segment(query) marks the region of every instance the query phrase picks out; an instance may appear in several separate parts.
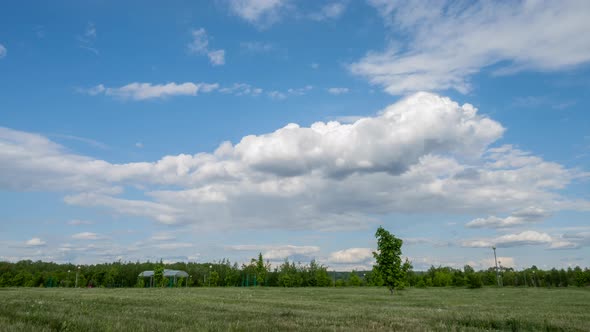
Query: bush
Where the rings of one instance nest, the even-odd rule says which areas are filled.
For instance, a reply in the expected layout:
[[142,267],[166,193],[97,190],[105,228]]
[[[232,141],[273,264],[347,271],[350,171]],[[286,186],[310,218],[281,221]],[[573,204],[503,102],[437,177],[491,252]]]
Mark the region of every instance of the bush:
[[467,283],[468,287],[473,289],[477,288],[481,288],[483,285],[482,279],[481,279],[480,275],[479,275],[475,273],[472,273],[467,275]]

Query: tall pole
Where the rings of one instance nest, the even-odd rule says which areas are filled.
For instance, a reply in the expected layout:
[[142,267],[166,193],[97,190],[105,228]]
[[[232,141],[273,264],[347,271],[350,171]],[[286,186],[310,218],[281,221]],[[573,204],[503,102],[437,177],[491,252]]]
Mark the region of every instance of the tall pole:
[[500,286],[503,287],[503,272],[504,272],[503,268],[501,264],[501,261],[498,261],[499,268],[500,272],[499,277],[500,275]]
[[78,278],[80,270],[80,266],[77,267],[76,277],[75,284],[75,288],[78,288]]
[[494,245],[492,248],[494,252],[495,264],[496,277],[497,281],[497,285],[500,286],[499,276],[498,271],[498,265],[496,253],[496,248]]

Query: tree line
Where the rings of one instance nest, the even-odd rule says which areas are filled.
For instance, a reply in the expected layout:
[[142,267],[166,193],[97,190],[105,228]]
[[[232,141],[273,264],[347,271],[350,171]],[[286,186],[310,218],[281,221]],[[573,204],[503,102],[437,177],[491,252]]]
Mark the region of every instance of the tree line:
[[[314,261],[304,264],[286,260],[279,266],[271,268],[261,255],[249,264],[244,264],[240,266],[225,259],[218,262],[204,263],[188,263],[180,262],[168,264],[160,262],[119,262],[89,265],[78,265],[25,260],[14,263],[8,262],[0,262],[0,287],[75,287],[77,282],[78,287],[146,287],[148,283],[137,276],[147,270],[169,269],[186,271],[190,276],[187,280],[181,279],[176,286],[201,287],[205,286],[216,287],[262,286],[275,287],[317,287],[386,286],[384,278],[377,270],[344,272],[329,271],[327,267]],[[467,264],[463,269],[448,267],[432,267],[426,271],[417,271],[409,270],[397,283],[396,288],[411,287],[469,287],[473,288],[498,285],[516,287],[557,287],[586,286],[590,285],[590,269],[576,268],[543,270],[535,266],[519,271],[503,267],[498,270],[498,280],[494,268],[476,271]],[[165,287],[171,284],[163,278],[157,285]]]
[[[308,264],[291,262],[287,259],[272,270],[270,263],[265,261],[261,253],[247,264],[238,265],[226,259],[211,263],[187,263],[181,262],[166,264],[162,262],[119,262],[91,265],[60,264],[40,261],[23,260],[16,263],[0,262],[0,287],[144,287],[148,286],[167,287],[211,287],[266,286],[275,287],[386,286],[393,295],[394,290],[406,287],[460,287],[479,288],[484,286],[543,287],[566,287],[574,285],[581,287],[590,285],[590,270],[578,267],[558,270],[554,268],[550,270],[541,270],[535,266],[519,271],[506,267],[476,271],[470,265],[465,265],[463,269],[448,267],[432,267],[424,272],[414,272],[408,259],[402,261],[402,247],[403,241],[380,226],[375,234],[377,241],[377,249],[373,254],[376,263],[371,271],[329,272],[327,267],[313,260]],[[164,269],[181,270],[189,274],[189,278],[167,279]],[[139,274],[147,270],[155,271],[148,283]]]

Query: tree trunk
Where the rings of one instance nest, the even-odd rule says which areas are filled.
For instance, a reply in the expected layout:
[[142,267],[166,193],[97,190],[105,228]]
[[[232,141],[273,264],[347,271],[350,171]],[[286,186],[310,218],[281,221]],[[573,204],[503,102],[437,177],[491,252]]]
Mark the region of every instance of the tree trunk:
[[394,287],[389,287],[390,294],[393,296],[394,294]]

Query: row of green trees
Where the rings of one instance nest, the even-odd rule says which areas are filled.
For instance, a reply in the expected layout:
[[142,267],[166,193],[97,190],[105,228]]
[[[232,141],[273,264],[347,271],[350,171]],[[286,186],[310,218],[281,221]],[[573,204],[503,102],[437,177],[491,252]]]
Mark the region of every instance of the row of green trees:
[[494,285],[520,287],[553,287],[586,286],[590,285],[590,268],[583,269],[579,267],[563,269],[540,270],[535,266],[522,270],[517,271],[512,268],[502,268],[497,271],[493,268],[476,272],[471,266],[467,265],[462,269],[456,269],[448,267],[431,267],[427,272],[409,272],[407,276],[407,281],[408,285],[418,287],[427,287],[464,286],[475,288],[485,285],[490,286]]
[[169,280],[162,276],[163,269],[185,270],[190,276],[187,280],[180,279],[175,286],[188,286],[192,287],[211,286],[249,286],[253,285],[266,286],[299,287],[329,286],[334,285],[326,267],[312,260],[308,265],[286,261],[273,270],[260,254],[257,259],[252,259],[251,263],[240,266],[225,259],[218,262],[206,263],[179,263],[165,264],[161,262],[120,262],[92,265],[56,264],[58,263],[25,260],[14,263],[6,262],[0,262],[0,287],[75,287],[77,282],[78,287],[146,287],[150,285],[149,279],[137,278],[140,273],[147,270],[155,271],[156,286],[170,286]]
[[[371,271],[336,272],[328,271],[326,267],[314,261],[304,264],[286,261],[273,269],[260,255],[249,264],[240,266],[227,260],[210,263],[182,263],[164,264],[160,262],[119,262],[103,264],[77,266],[72,264],[60,264],[27,260],[14,263],[0,262],[0,287],[74,287],[78,273],[78,287],[148,287],[148,281],[138,278],[139,273],[146,270],[176,269],[188,272],[192,276],[187,280],[181,280],[177,286],[199,287],[204,286],[244,286],[247,279],[250,286],[256,279],[256,285],[281,287],[380,286],[385,285],[384,277],[375,269]],[[449,267],[432,267],[426,271],[408,271],[397,283],[396,289],[406,286],[419,287],[471,287],[492,286],[497,284],[495,268],[477,271],[466,265],[462,270]],[[500,282],[503,286],[524,287],[553,287],[586,286],[590,285],[590,269],[576,268],[543,270],[533,267],[517,271],[510,268],[503,268],[498,271]],[[162,278],[156,285],[164,287],[170,285],[169,281]]]

